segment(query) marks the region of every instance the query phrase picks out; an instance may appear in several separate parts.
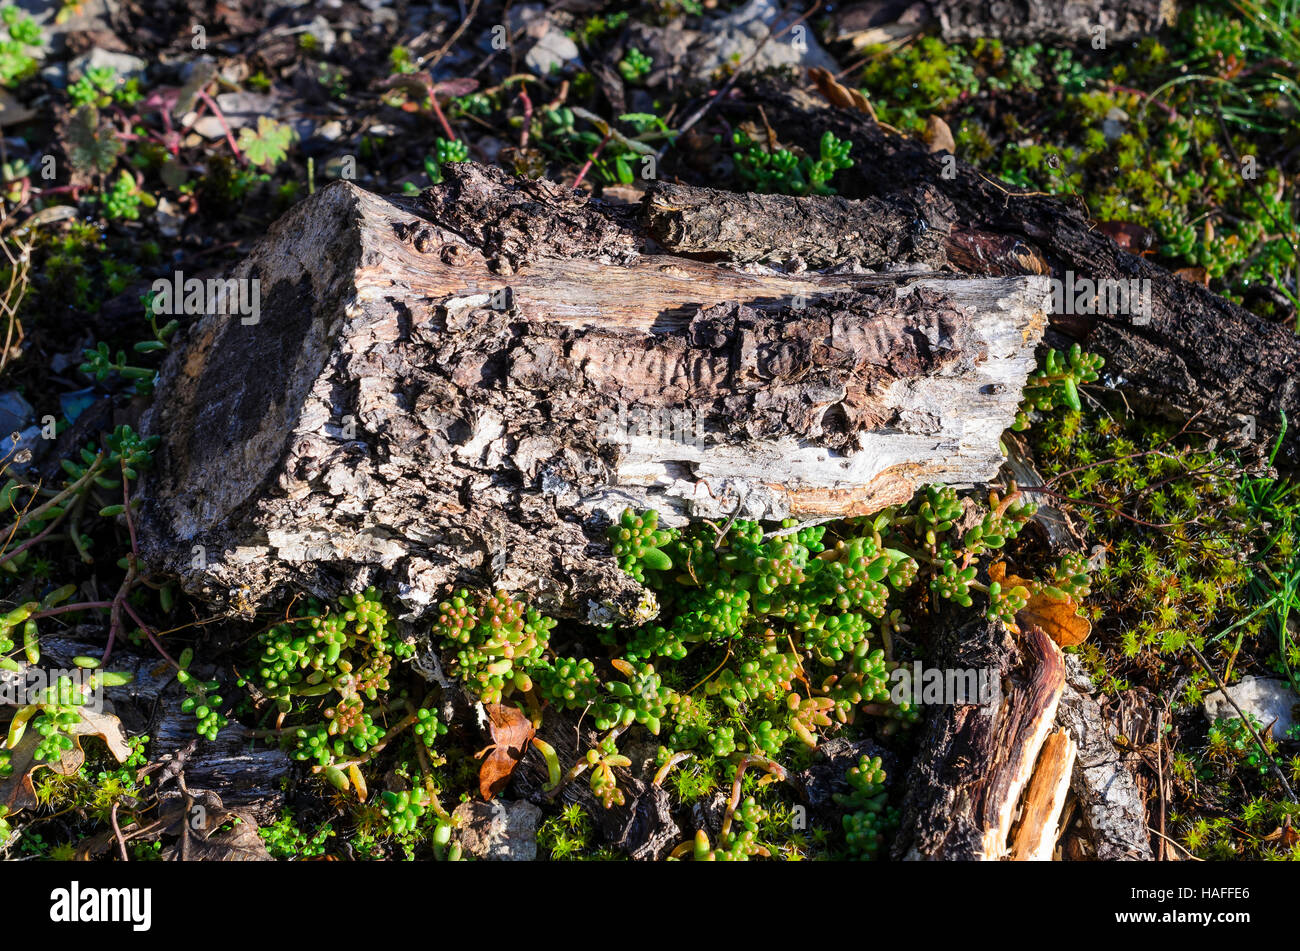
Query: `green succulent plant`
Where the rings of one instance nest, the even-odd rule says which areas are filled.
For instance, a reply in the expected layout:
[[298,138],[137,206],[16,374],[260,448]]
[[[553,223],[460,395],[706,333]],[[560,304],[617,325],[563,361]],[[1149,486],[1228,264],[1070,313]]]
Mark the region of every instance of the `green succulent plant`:
[[189,695],[182,703],[182,713],[193,713],[197,721],[196,733],[210,740],[215,740],[217,733],[227,725],[228,720],[219,710],[224,701],[222,696],[216,692],[219,688],[219,683],[215,680],[203,681],[191,674],[189,670],[193,657],[193,648],[185,648],[178,661],[177,679],[185,688]]
[[440,613],[432,631],[435,642],[445,644],[455,650],[452,669],[484,703],[500,702],[504,696],[517,691],[526,692],[532,689],[530,670],[542,664],[551,630],[556,622],[500,590],[477,604],[467,590],[462,590],[440,605]]
[[733,135],[733,159],[738,177],[747,188],[760,192],[774,192],[796,195],[820,194],[827,195],[836,193],[829,183],[837,171],[854,166],[854,160],[849,156],[854,143],[838,139],[831,131],[825,132],[820,140],[818,157],[814,158],[806,155],[801,157],[786,149],[768,150],[752,140],[745,132],[738,130]]

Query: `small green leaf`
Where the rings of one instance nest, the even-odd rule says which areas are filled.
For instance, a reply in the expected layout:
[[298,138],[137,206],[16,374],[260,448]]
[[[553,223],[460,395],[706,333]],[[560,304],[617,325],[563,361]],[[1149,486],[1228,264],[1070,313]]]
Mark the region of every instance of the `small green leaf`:
[[252,164],[264,168],[271,168],[285,160],[293,135],[293,128],[264,116],[259,116],[256,132],[246,127],[240,130],[239,146]]
[[668,570],[672,568],[672,562],[668,555],[657,548],[646,548],[641,559],[647,568],[660,571]]
[[1081,411],[1082,407],[1074,378],[1069,375],[1062,380],[1062,389],[1065,400],[1068,406],[1073,410],[1077,412]]

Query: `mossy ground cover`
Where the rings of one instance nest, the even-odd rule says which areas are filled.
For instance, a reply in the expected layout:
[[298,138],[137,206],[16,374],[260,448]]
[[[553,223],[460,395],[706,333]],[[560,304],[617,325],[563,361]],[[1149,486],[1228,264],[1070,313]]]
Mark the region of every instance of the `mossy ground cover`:
[[[926,654],[926,634],[945,605],[1008,620],[1032,593],[1049,589],[1081,600],[1095,631],[1076,651],[1103,693],[1147,689],[1168,715],[1155,754],[1165,764],[1168,836],[1198,857],[1297,857],[1294,817],[1273,767],[1300,779],[1295,745],[1283,738],[1262,750],[1238,720],[1207,725],[1198,706],[1216,676],[1232,681],[1248,673],[1296,678],[1300,571],[1293,533],[1300,493],[1272,464],[1269,445],[1228,453],[1195,427],[1151,420],[1102,387],[1087,355],[1046,355],[1016,428],[1025,427],[1046,486],[965,493],[935,487],[874,517],[805,528],[740,521],[667,530],[652,513],[630,512],[611,527],[612,556],[659,595],[662,615],[635,632],[595,629],[545,617],[505,593],[455,592],[419,632],[402,629],[380,591],[342,592],[323,602],[296,595],[247,628],[215,619],[136,562],[130,512],[152,449],[134,430],[176,326],[152,313],[146,291],[154,278],[232,260],[286,208],[345,172],[373,190],[415,190],[440,180],[443,164],[473,158],[610,194],[637,181],[646,159],[668,145],[659,175],[721,170],[711,184],[793,194],[830,193],[864,156],[831,135],[812,156],[708,119],[688,137],[675,134],[688,103],[644,88],[654,60],[620,40],[635,19],[657,24],[702,16],[694,4],[661,3],[578,15],[567,31],[588,63],[607,58],[628,92],[627,111],[612,113],[592,70],[572,66],[547,77],[497,64],[470,81],[481,51],[454,45],[431,79],[425,69],[436,51],[393,26],[352,37],[305,29],[268,54],[222,53],[221,68],[162,69],[183,47],[142,38],[143,76],[97,67],[57,82],[40,70],[62,62],[12,5],[0,10],[0,84],[46,110],[12,129],[4,165],[6,388],[23,394],[53,437],[67,432],[91,405],[116,418],[60,450],[57,478],[38,481],[14,467],[0,493],[9,515],[0,560],[0,654],[39,661],[41,637],[98,628],[111,679],[115,654],[147,655],[171,667],[200,744],[236,725],[295,759],[282,814],[259,832],[273,858],[452,859],[462,856],[451,811],[477,794],[484,733],[473,720],[445,718],[447,692],[418,671],[431,648],[465,697],[545,716],[583,717],[602,737],[574,761],[554,762],[552,786],[578,782],[611,806],[624,795],[619,778],[636,746],[654,749],[652,772],[686,814],[705,807],[728,820],[680,843],[673,855],[698,860],[880,858],[898,819],[899,778],[915,748],[917,710],[889,696],[888,674]],[[881,120],[915,133],[935,114],[950,124],[960,154],[992,176],[1078,201],[1110,232],[1276,321],[1296,322],[1297,19],[1291,2],[1192,5],[1174,28],[1122,51],[918,38],[900,49],[873,50],[841,80],[865,91]],[[35,806],[0,816],[0,840],[8,856],[66,858],[112,825],[144,821],[152,807],[149,737],[135,735],[121,764],[90,738],[81,769],[34,773]],[[815,764],[814,746],[832,737],[871,741],[896,767],[866,756],[846,770],[831,821],[809,820],[781,776]],[[26,723],[45,763],[66,747],[78,716],[75,697],[56,691],[28,708],[5,708],[1,783]],[[587,809],[551,803],[538,830],[539,855],[556,860],[614,858]],[[1053,560],[1024,530],[1038,502],[1067,509],[1082,534],[1079,557]],[[208,138],[192,130],[198,114],[225,121],[216,97],[237,93],[271,96],[271,113]],[[159,858],[164,843],[147,835],[129,842],[131,859]],[[1002,587],[987,569],[1004,560],[1030,582]],[[42,177],[44,156],[56,158],[56,178]]]
[[1282,784],[1300,779],[1295,737],[1265,738],[1265,749],[1237,718],[1206,723],[1201,704],[1205,694],[1247,673],[1284,678],[1294,686],[1300,657],[1293,618],[1300,565],[1293,528],[1300,511],[1300,489],[1274,469],[1268,446],[1246,454],[1216,449],[1212,440],[1194,428],[1136,418],[1121,401],[1104,394],[1087,412],[1065,411],[1042,421],[1035,433],[1035,449],[1051,493],[1077,520],[1094,552],[1088,609],[1094,624],[1094,637],[1076,649],[1098,686],[1112,698],[1136,686],[1149,691],[1164,717],[1156,753],[1168,764],[1169,834],[1198,858],[1300,859],[1300,847],[1291,831],[1297,812]]
[[929,116],[942,116],[951,128],[959,155],[1004,181],[1083,202],[1092,217],[1131,243],[1134,251],[1156,254],[1171,269],[1186,268],[1191,279],[1208,280],[1211,289],[1274,319],[1295,324],[1300,243],[1293,176],[1300,86],[1296,71],[1300,10],[1290,3],[1193,4],[1182,12],[1175,29],[1114,49],[1056,47],[1035,43],[1013,48],[994,39],[953,46],[929,36],[890,56],[884,47],[870,51],[861,82],[883,121],[919,134]]

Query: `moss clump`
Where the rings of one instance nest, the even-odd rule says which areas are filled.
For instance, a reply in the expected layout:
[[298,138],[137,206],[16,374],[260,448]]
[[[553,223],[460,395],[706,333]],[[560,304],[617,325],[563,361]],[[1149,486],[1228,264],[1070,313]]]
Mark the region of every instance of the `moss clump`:
[[[1086,413],[1069,412],[1045,421],[1036,431],[1036,456],[1053,493],[1074,502],[1070,509],[1100,546],[1093,575],[1091,611],[1100,636],[1080,649],[1101,684],[1114,691],[1139,682],[1157,688],[1166,687],[1188,672],[1183,701],[1194,704],[1211,682],[1186,649],[1191,643],[1228,663],[1248,640],[1266,650],[1270,613],[1254,611],[1259,597],[1254,584],[1261,577],[1288,575],[1295,570],[1294,541],[1261,510],[1248,504],[1241,490],[1248,476],[1235,455],[1209,449],[1204,438],[1165,425],[1112,417],[1103,410]],[[1236,625],[1231,641],[1217,636],[1230,625]],[[1285,663],[1295,662],[1294,646],[1287,647]]]

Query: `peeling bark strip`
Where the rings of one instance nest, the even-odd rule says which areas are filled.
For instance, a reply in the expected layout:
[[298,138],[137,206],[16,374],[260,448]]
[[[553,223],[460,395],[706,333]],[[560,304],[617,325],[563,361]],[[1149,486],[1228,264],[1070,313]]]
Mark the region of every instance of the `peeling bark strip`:
[[1031,627],[1015,644],[1000,623],[980,619],[958,628],[942,630],[936,644],[935,665],[946,669],[985,668],[998,670],[1008,684],[995,710],[972,705],[952,705],[930,711],[919,751],[909,773],[903,806],[902,831],[894,846],[895,856],[909,860],[995,860],[1005,857],[1014,814],[1053,722],[1067,680],[1062,653],[1039,627]]
[[[959,279],[854,273],[780,273],[770,267],[726,265],[647,250],[636,210],[603,205],[549,182],[515,180],[497,169],[465,164],[449,168],[447,183],[413,200],[381,198],[343,182],[331,185],[290,211],[233,274],[260,281],[266,295],[257,326],[211,313],[189,328],[184,347],[168,357],[145,428],[163,437],[141,512],[142,550],[154,567],[179,574],[186,589],[246,614],[286,582],[325,594],[371,582],[386,584],[418,615],[456,582],[525,592],[547,610],[603,621],[648,617],[654,600],[610,560],[602,529],[627,505],[658,508],[669,525],[688,516],[810,517],[861,514],[908,499],[919,484],[979,482],[993,477],[1001,461],[998,436],[1012,420],[1045,323],[1049,292],[1044,278]],[[803,198],[799,208],[813,235],[844,219],[845,203]],[[788,199],[748,198],[755,235],[788,218]],[[879,237],[879,233],[852,241],[854,258]],[[699,197],[692,189],[674,189],[675,201]],[[702,250],[687,228],[678,243]]]
[[1071,775],[1077,754],[1077,745],[1066,731],[1058,729],[1049,735],[1043,747],[1028,787],[1025,792],[1021,818],[1015,831],[1010,856],[1013,861],[1051,861],[1060,831],[1060,820],[1070,786]]

